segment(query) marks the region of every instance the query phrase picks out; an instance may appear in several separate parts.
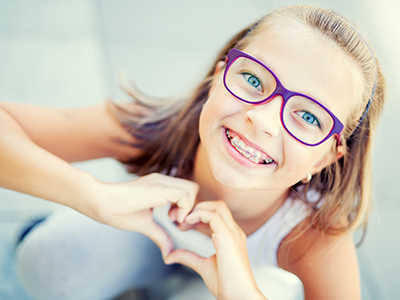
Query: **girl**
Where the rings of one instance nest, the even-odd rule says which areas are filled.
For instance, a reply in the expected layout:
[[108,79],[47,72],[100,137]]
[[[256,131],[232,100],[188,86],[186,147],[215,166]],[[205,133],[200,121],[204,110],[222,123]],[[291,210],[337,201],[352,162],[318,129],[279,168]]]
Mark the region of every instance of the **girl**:
[[[360,299],[359,277],[355,248],[350,234],[365,222],[371,199],[371,144],[384,99],[384,82],[377,59],[361,35],[342,17],[322,9],[304,6],[293,6],[278,10],[238,33],[221,51],[208,75],[192,94],[184,99],[156,102],[132,89],[133,104],[109,104],[70,112],[76,132],[50,110],[37,108],[37,115],[55,120],[52,128],[43,128],[24,114],[25,108],[9,104],[2,105],[37,144],[69,161],[113,155],[141,177],[129,183],[106,185],[83,179],[68,181],[78,189],[85,185],[85,209],[75,208],[100,222],[137,232],[122,231],[97,223],[71,210],[54,214],[30,231],[17,248],[18,268],[22,282],[32,296],[39,299],[109,299],[130,288],[143,287],[176,271],[175,264],[188,266],[201,276],[210,293],[218,299],[296,299],[299,294],[299,278],[304,289],[304,299]],[[67,142],[77,150],[71,154],[62,153],[63,145],[51,143],[51,134],[60,134],[62,130]],[[156,247],[144,235],[153,240],[162,251],[162,260]],[[115,206],[106,205],[111,197],[117,201]],[[197,299],[206,299],[206,292],[200,291]],[[111,117],[115,116],[130,135]],[[186,296],[182,287],[178,294]]]

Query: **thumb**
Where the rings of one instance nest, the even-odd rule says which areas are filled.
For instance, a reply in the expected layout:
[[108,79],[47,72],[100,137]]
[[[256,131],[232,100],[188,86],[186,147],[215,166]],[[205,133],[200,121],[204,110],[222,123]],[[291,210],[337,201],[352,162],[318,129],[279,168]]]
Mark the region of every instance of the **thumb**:
[[172,251],[164,260],[165,264],[169,265],[170,264],[178,263],[186,266],[192,269],[200,275],[202,275],[202,268],[203,264],[206,259],[190,251],[181,249],[179,249]]
[[173,242],[171,238],[168,234],[161,226],[154,222],[152,222],[142,233],[152,240],[159,248],[161,251],[163,258],[167,257],[168,254],[172,251],[174,247]]

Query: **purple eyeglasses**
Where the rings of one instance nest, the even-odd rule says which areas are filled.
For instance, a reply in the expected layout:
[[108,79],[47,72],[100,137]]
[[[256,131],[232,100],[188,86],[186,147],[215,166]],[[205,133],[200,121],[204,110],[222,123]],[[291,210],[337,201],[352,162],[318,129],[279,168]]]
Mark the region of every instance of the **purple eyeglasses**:
[[226,61],[226,66],[223,80],[226,89],[234,96],[243,102],[256,105],[266,103],[278,95],[282,96],[283,100],[280,116],[282,125],[291,136],[300,142],[308,146],[317,146],[329,139],[331,136],[336,135],[338,143],[340,145],[340,137],[344,127],[340,120],[327,108],[315,99],[304,94],[291,91],[285,88],[271,69],[262,62],[255,58],[243,52],[233,48],[228,54]]

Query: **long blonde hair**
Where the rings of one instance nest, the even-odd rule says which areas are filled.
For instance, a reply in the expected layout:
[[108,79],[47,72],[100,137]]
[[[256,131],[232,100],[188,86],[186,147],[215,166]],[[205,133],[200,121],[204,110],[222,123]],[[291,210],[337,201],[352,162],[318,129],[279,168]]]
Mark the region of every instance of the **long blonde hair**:
[[[147,97],[135,89],[126,89],[127,93],[132,97],[134,102],[130,109],[118,105],[110,101],[110,108],[125,127],[140,142],[136,146],[145,149],[142,156],[125,162],[131,172],[142,175],[152,172],[163,172],[170,175],[174,169],[174,176],[188,178],[192,175],[196,150],[200,141],[198,131],[199,116],[203,105],[207,99],[215,68],[218,61],[224,60],[230,49],[235,48],[242,50],[260,32],[269,27],[283,25],[289,22],[314,30],[322,37],[332,41],[344,51],[361,72],[364,80],[362,98],[350,114],[343,133],[344,156],[339,160],[319,173],[308,184],[298,183],[293,189],[298,197],[309,204],[313,209],[310,218],[310,225],[322,231],[334,234],[349,232],[366,223],[372,196],[372,150],[373,134],[382,110],[384,100],[385,84],[378,61],[362,37],[347,20],[335,13],[319,8],[308,6],[289,6],[278,10],[270,14],[236,34],[226,45],[218,55],[206,77],[188,97],[160,101]],[[372,94],[374,83],[376,88],[368,113],[360,125],[359,121]],[[317,191],[320,199],[309,203],[307,197],[307,190]],[[347,222],[341,227],[334,226],[345,218]],[[331,151],[336,151],[336,143]]]

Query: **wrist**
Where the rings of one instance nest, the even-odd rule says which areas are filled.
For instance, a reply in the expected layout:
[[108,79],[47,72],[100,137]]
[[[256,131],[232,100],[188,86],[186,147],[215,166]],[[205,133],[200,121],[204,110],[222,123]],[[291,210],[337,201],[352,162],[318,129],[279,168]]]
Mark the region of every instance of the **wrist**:
[[257,290],[254,294],[251,299],[260,300],[268,300],[268,298],[263,295],[260,290]]
[[79,171],[80,174],[77,176],[78,180],[74,180],[74,182],[71,188],[70,193],[65,194],[65,203],[61,203],[70,207],[75,210],[97,221],[98,221],[98,200],[101,187],[104,183],[98,180],[91,175],[82,171]]
[[[243,289],[242,287],[241,292],[236,293],[236,295],[235,299],[243,299],[262,300],[268,300],[268,298],[263,295],[257,284],[253,278],[252,282],[248,284],[244,284]],[[231,297],[226,298],[230,300],[234,298]]]

